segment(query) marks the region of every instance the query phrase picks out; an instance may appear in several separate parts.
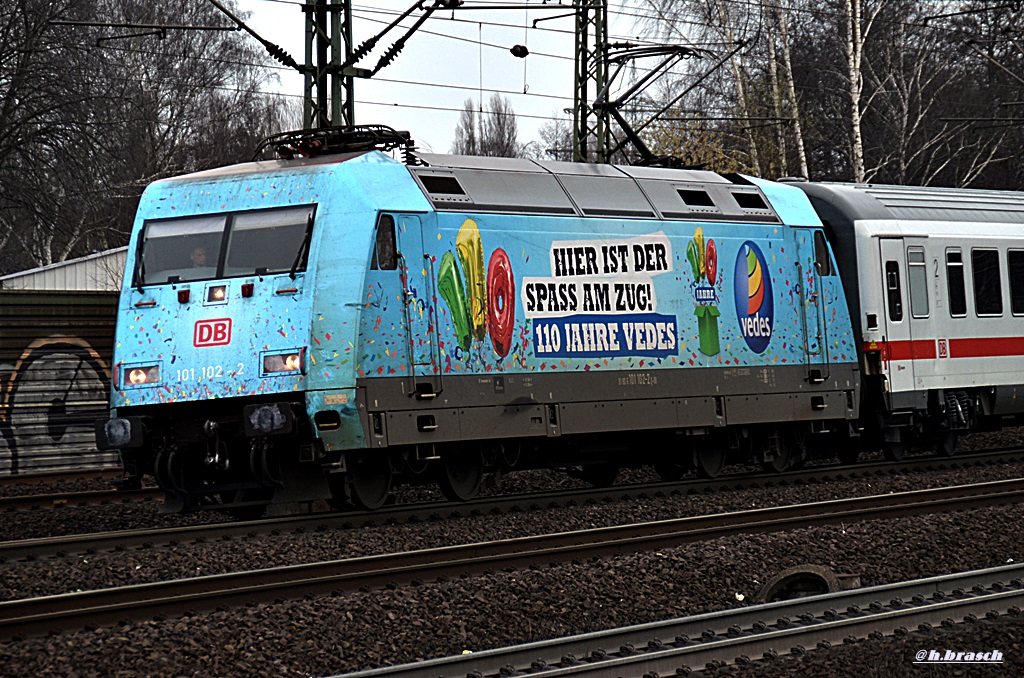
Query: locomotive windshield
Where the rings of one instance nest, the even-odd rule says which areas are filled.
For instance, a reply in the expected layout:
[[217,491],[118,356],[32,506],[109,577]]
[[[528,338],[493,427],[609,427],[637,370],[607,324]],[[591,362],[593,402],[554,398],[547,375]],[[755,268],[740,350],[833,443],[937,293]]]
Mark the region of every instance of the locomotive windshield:
[[147,221],[141,238],[134,279],[136,286],[301,271],[305,270],[315,205],[287,208]]

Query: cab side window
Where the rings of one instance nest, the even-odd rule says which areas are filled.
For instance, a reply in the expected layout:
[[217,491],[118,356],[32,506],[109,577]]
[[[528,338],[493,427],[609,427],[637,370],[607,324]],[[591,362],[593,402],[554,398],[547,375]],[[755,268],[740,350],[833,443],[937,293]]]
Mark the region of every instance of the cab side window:
[[815,265],[820,276],[831,276],[833,273],[833,268],[826,240],[823,231],[814,231],[814,238]]
[[371,270],[397,270],[397,253],[394,217],[386,214],[380,217],[377,227],[375,246],[371,264]]

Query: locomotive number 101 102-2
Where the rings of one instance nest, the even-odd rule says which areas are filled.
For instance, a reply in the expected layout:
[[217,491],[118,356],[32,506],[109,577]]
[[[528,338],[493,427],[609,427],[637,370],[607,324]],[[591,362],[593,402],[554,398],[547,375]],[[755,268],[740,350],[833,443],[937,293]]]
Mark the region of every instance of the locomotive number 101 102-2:
[[[183,368],[176,371],[177,377],[177,381],[182,382],[220,378],[224,376],[225,368],[221,365],[208,365],[197,368]],[[240,362],[237,365],[234,373],[229,375],[234,377],[244,373],[244,364]]]

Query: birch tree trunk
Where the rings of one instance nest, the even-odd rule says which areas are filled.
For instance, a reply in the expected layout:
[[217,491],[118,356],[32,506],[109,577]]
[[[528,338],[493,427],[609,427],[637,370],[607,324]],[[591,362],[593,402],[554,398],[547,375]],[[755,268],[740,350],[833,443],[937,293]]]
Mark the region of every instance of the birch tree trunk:
[[878,0],[878,4],[865,16],[864,0],[845,0],[847,37],[846,44],[851,122],[851,171],[853,181],[860,183],[866,180],[862,124],[868,105],[864,100],[864,47],[876,18],[885,5],[885,0]]
[[788,176],[788,163],[786,143],[785,128],[781,120],[784,116],[782,96],[778,75],[779,66],[775,46],[775,39],[770,34],[766,39],[768,52],[769,72],[772,95],[772,101],[774,114],[777,119],[775,127],[779,163],[778,168],[779,176]]
[[863,114],[861,108],[861,102],[863,87],[862,65],[864,40],[861,24],[862,0],[845,0],[846,20],[846,42],[851,124],[851,165],[852,181],[863,184],[865,177],[863,139],[861,125]]
[[[744,70],[742,52],[737,52],[730,60],[734,75],[740,117],[745,118],[750,118],[750,107],[747,92],[746,76]],[[723,36],[728,43],[735,44],[736,40],[723,0],[716,0],[716,6],[719,16]],[[751,125],[747,124],[745,132],[749,148],[750,165],[753,173],[759,176],[762,174],[756,143]]]
[[794,140],[798,159],[800,176],[810,179],[810,175],[807,157],[804,144],[802,124],[798,100],[796,95],[795,82],[792,64],[789,33],[787,16],[777,1],[774,7],[778,17],[782,62],[782,74],[788,94],[789,104],[789,112],[793,119]]

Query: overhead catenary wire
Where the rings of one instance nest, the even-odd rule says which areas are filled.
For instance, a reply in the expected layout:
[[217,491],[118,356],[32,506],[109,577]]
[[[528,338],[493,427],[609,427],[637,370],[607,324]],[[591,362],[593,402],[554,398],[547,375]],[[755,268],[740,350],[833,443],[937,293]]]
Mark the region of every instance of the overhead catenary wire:
[[[482,83],[475,88],[456,84],[420,82],[393,78],[374,78],[380,82],[428,87],[452,90],[482,90]],[[509,89],[496,89],[488,88],[488,90],[510,95],[535,97],[560,101],[569,101],[571,97],[533,92],[520,92]],[[478,43],[480,50],[484,47],[506,50],[506,46],[447,34],[429,30],[425,32],[446,39],[462,40],[469,43]],[[395,103],[389,104],[377,101],[368,102],[358,102],[378,106],[397,106],[405,108],[416,108],[426,110],[444,110],[456,112],[462,109],[442,106],[423,106],[407,103]],[[525,118],[532,118],[550,120],[561,119],[555,117],[539,115],[517,114]],[[569,59],[560,55],[548,54],[534,52],[537,57]],[[300,6],[304,3],[281,0],[261,0],[265,2],[275,1],[285,4]],[[522,26],[489,22],[488,25],[507,26],[522,30]],[[268,64],[260,64],[266,67],[287,70],[281,67]],[[364,10],[361,7],[360,11],[384,13],[384,10]],[[451,21],[443,17],[434,17],[439,21]],[[281,95],[290,98],[302,98],[297,95]],[[261,94],[275,94],[271,92],[260,91]],[[380,21],[368,17],[367,21]],[[240,89],[236,91],[248,91]],[[725,0],[731,2],[736,0]]]

